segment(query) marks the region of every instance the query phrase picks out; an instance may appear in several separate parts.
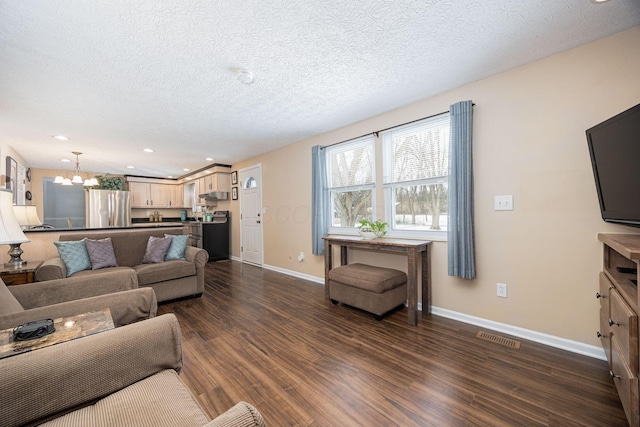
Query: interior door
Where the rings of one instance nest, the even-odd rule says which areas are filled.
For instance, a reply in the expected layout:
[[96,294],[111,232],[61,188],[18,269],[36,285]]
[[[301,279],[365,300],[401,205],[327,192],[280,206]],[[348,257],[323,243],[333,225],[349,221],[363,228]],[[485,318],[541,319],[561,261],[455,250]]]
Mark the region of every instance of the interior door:
[[239,183],[241,187],[240,200],[241,222],[241,258],[243,262],[259,265],[263,264],[263,243],[262,186],[261,165],[257,165],[246,169],[240,170],[240,178]]

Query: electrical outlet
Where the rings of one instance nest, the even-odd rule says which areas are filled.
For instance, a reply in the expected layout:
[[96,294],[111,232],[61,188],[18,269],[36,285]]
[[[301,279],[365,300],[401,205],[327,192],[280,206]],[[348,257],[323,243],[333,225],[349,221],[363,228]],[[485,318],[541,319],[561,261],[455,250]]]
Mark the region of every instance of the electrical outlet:
[[494,210],[498,211],[499,210],[513,210],[513,196],[511,195],[505,195],[503,196],[495,196],[494,199]]
[[507,298],[507,284],[501,283],[497,283],[497,295],[498,297]]
[[302,262],[304,259],[304,253],[302,252],[300,252],[297,259],[298,259],[299,262]]

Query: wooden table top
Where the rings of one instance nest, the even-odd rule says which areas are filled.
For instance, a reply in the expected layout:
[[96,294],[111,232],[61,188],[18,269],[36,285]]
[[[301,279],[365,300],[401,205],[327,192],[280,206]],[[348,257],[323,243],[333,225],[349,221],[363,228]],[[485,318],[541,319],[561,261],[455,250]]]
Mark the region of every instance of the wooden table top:
[[13,341],[13,328],[7,329],[0,331],[0,359],[3,358],[49,346],[109,330],[114,328],[113,320],[109,308],[104,310],[86,313],[54,319],[55,332],[40,338],[24,341]]

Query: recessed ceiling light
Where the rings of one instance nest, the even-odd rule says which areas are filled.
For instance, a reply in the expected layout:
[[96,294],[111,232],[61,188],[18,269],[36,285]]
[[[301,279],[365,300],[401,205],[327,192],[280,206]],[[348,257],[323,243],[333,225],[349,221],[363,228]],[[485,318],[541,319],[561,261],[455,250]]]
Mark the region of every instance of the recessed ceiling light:
[[173,178],[173,176],[172,175],[168,175],[167,178]]
[[208,157],[204,160],[209,161],[213,161],[213,158]]
[[128,166],[126,166],[126,168],[131,169],[135,169],[135,167],[130,165]]
[[144,150],[143,148],[143,151],[149,153],[153,153],[154,151],[154,150],[149,148],[145,148]]
[[62,141],[66,141],[70,140],[70,138],[63,135],[54,135],[53,138]]
[[604,3],[609,1],[611,0],[591,0],[592,3],[597,4]]
[[188,172],[191,170],[187,168],[184,168],[183,171]]
[[71,162],[71,160],[69,159],[64,158],[59,160],[62,162]]
[[254,79],[252,72],[246,69],[238,69],[236,72],[236,78],[241,82],[248,85],[253,83]]

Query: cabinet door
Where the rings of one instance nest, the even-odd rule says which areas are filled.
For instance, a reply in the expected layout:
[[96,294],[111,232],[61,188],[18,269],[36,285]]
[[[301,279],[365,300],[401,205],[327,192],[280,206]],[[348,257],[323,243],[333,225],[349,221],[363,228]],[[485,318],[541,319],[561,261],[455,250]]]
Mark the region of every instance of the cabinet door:
[[204,180],[206,192],[216,191],[215,190],[213,180],[215,174],[211,174],[204,177]]
[[131,197],[131,204],[132,208],[146,208],[150,206],[149,184],[145,183],[133,182],[129,182],[129,189]]
[[171,197],[169,203],[171,207],[177,207],[181,208],[184,207],[184,187],[181,183],[180,185],[171,185]]
[[225,173],[216,173],[212,175],[212,191],[230,192],[231,190],[230,179],[230,175]]
[[161,208],[165,207],[169,207],[169,202],[171,190],[170,185],[162,184],[150,184],[151,202],[152,207]]

